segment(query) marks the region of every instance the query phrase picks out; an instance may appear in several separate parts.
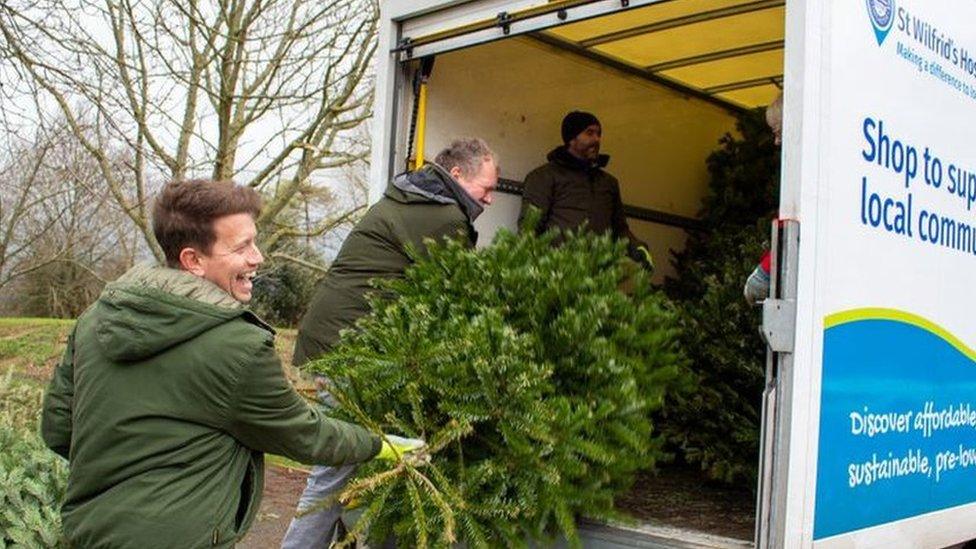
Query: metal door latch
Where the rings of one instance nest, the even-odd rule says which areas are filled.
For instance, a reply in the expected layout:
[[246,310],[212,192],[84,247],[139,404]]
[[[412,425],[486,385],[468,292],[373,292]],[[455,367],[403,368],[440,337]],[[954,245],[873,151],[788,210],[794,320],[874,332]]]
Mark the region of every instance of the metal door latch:
[[770,349],[775,352],[784,353],[792,353],[794,349],[796,310],[796,302],[792,299],[767,299],[763,301],[762,324],[762,335]]

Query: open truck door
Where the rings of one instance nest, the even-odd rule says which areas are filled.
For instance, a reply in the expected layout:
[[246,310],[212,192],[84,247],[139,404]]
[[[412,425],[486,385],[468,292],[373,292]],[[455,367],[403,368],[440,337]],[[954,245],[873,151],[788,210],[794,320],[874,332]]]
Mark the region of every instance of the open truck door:
[[[880,0],[829,2],[766,0],[416,0],[384,2],[380,29],[371,200],[377,199],[391,176],[411,166],[419,120],[427,157],[453,135],[484,136],[500,155],[504,178],[516,183],[543,159],[562,114],[575,106],[599,110],[607,131],[607,148],[621,154],[614,168],[636,233],[658,244],[657,258],[681,247],[705,190],[704,159],[722,134],[732,130],[737,111],[767,104],[783,89],[785,94],[780,220],[774,224],[772,297],[764,304],[762,330],[769,346],[755,534],[751,543],[644,525],[584,537],[592,547],[943,547],[976,537],[976,325],[967,319],[976,301],[967,283],[976,277],[976,143],[976,5],[964,1]],[[514,228],[520,200],[514,183],[478,221],[483,246],[499,227]],[[438,57],[431,87],[419,102],[414,77],[431,56]],[[573,103],[550,104],[554,91],[572,87]],[[573,87],[583,73],[598,85]],[[652,188],[624,184],[655,177]]]

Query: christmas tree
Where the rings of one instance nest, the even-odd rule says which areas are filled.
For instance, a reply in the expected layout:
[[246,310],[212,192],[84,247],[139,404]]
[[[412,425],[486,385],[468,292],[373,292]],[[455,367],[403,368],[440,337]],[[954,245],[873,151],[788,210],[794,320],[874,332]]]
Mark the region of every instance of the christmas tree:
[[[401,546],[443,546],[459,541],[470,547],[519,546],[560,533],[577,546],[576,518],[615,518],[614,497],[628,488],[637,470],[651,467],[665,455],[650,418],[670,390],[687,382],[676,338],[674,316],[662,294],[651,288],[646,274],[628,266],[623,244],[604,236],[575,234],[559,247],[553,247],[554,233],[537,236],[530,230],[520,234],[501,233],[492,246],[482,250],[469,250],[457,241],[430,243],[429,256],[418,258],[403,279],[385,283],[371,299],[373,312],[345,334],[338,349],[312,366],[331,379],[341,415],[376,430],[427,439],[432,460],[425,468],[401,460],[392,470],[376,462],[363,467],[342,497],[359,503],[364,511],[350,534],[379,542],[393,535]],[[629,295],[618,289],[626,280]]]
[[739,136],[726,135],[707,162],[711,177],[709,194],[700,213],[705,230],[692,234],[684,251],[674,255],[675,276],[663,286],[677,308],[682,344],[688,355],[698,388],[692,393],[677,394],[661,411],[658,418],[671,448],[687,462],[699,464],[709,479],[754,486],[758,456],[760,414],[765,362],[765,346],[759,335],[759,310],[743,298],[743,284],[758,262],[768,242],[770,222],[775,215],[778,194],[780,151],[760,109],[740,115],[737,125]]

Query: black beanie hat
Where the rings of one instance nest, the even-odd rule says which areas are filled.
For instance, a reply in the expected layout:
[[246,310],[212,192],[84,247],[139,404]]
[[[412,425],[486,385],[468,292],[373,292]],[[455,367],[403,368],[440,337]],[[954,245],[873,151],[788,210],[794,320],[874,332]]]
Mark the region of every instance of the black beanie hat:
[[590,113],[581,111],[572,111],[567,114],[562,121],[561,134],[564,144],[568,143],[586,129],[593,124],[600,125],[600,123],[596,116]]

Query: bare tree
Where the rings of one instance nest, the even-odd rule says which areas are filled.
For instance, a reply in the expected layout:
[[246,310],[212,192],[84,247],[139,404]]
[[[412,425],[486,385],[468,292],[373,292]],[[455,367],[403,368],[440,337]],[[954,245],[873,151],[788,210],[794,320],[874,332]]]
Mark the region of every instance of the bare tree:
[[45,184],[45,164],[54,156],[55,138],[38,131],[31,141],[16,142],[10,138],[0,158],[0,288],[58,259],[60,252],[54,249],[42,254],[35,253],[35,247],[52,229],[64,213],[54,206],[55,198],[65,190],[51,188]]
[[[368,148],[352,135],[371,116],[370,64],[373,56],[378,13],[377,0],[107,0],[0,0],[0,57],[11,60],[3,79],[29,95],[35,86],[67,122],[72,133],[96,163],[112,197],[159,259],[163,255],[152,234],[148,212],[153,181],[191,177],[233,178],[262,191],[269,199],[258,223],[268,248],[282,239],[321,234],[336,225],[336,216],[327,216],[311,224],[296,223],[300,216],[284,215],[316,191],[316,175],[364,161]],[[129,160],[123,172],[116,171],[108,152],[123,147]]]
[[[139,236],[133,233],[104,182],[100,168],[65,126],[47,131],[38,130],[32,139],[8,150],[9,155],[0,165],[0,295],[0,307],[5,314],[20,313],[48,316],[73,316],[79,314],[97,295],[106,280],[116,276],[132,265],[137,256]],[[126,157],[120,152],[109,151],[107,155],[116,173],[125,169]],[[17,141],[10,131],[5,134],[10,141]]]
[[[369,164],[367,159],[363,158],[323,172],[320,185],[303,189],[298,197],[282,215],[290,219],[290,225],[295,228],[291,235],[285,235],[279,232],[277,241],[265,241],[272,246],[269,256],[270,261],[286,261],[302,267],[311,275],[319,276],[328,270],[328,264],[335,255],[348,233],[365,212],[368,200],[368,182]],[[365,124],[350,133],[349,140],[361,150],[367,150],[371,137]],[[285,245],[281,237],[286,236],[300,237]],[[296,249],[303,249],[306,253],[299,257],[290,252]]]

